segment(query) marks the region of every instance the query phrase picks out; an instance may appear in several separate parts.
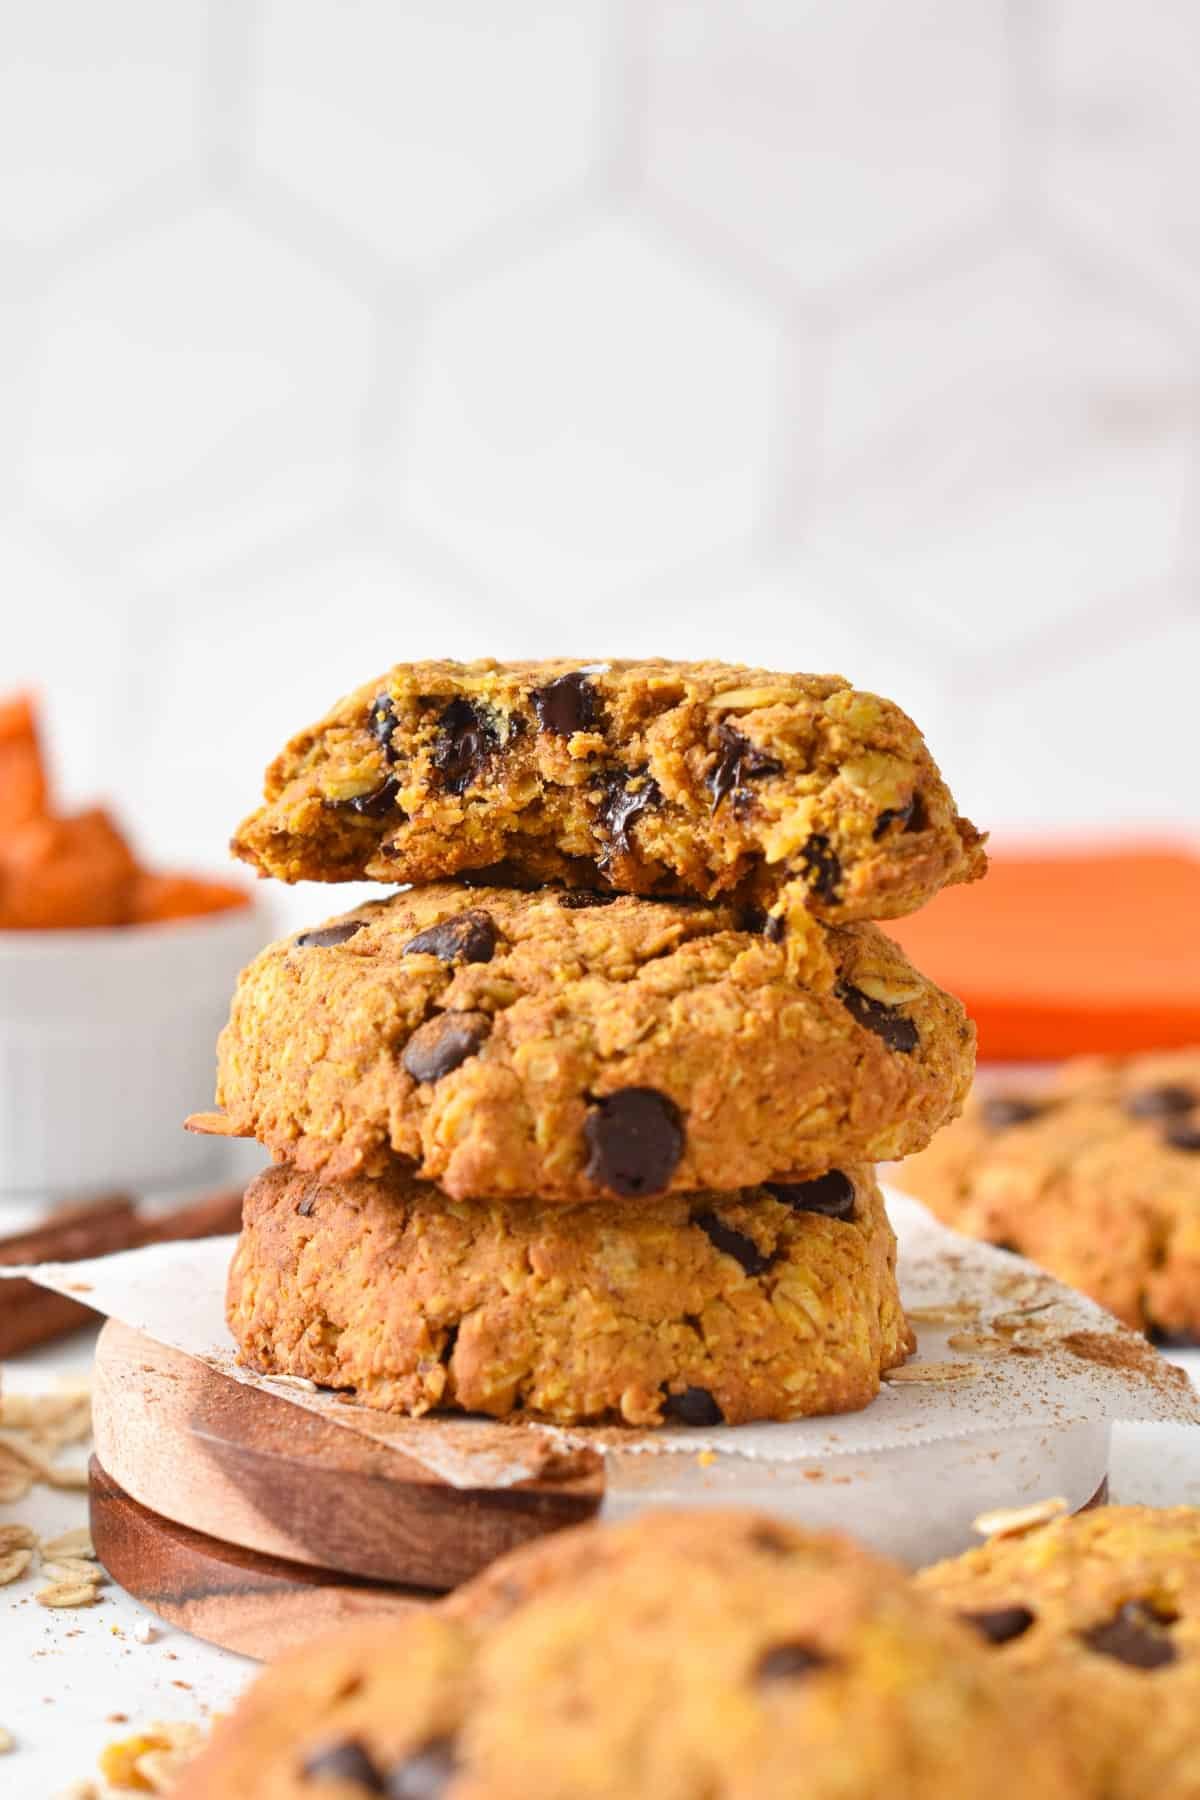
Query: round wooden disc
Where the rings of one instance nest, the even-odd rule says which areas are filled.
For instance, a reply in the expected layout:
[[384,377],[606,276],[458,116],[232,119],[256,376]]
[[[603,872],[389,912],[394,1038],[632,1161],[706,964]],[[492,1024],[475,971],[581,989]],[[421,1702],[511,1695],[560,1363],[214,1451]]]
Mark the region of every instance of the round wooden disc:
[[544,1479],[494,1491],[454,1489],[393,1447],[333,1424],[277,1396],[246,1386],[110,1320],[100,1335],[95,1358],[93,1412],[96,1455],[111,1481],[150,1513],[229,1545],[320,1570],[424,1589],[449,1590],[521,1543],[587,1519],[597,1511],[604,1488],[599,1457],[592,1472],[557,1481]]
[[235,1547],[164,1519],[130,1499],[93,1456],[89,1469],[90,1529],[99,1560],[118,1583],[169,1624],[222,1647],[267,1661],[322,1630],[368,1615],[401,1615],[431,1604],[437,1595],[323,1572]]

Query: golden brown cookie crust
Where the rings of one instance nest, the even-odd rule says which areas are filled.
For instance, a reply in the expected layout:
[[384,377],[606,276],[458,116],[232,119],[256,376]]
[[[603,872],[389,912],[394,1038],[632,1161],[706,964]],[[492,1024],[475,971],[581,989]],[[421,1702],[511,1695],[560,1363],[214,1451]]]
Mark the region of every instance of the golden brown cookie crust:
[[229,1278],[227,1316],[244,1361],[261,1372],[305,1376],[324,1386],[353,1390],[360,1403],[416,1414],[445,1407],[503,1417],[515,1412],[563,1423],[614,1422],[635,1425],[736,1423],[860,1409],[878,1393],[881,1373],[904,1359],[914,1345],[895,1286],[895,1241],[870,1169],[850,1167],[811,1182],[738,1193],[547,1208],[534,1201],[451,1202],[434,1187],[398,1174],[326,1184],[283,1167],[260,1176],[245,1196],[243,1232]]
[[632,892],[726,896],[781,913],[804,907],[829,922],[898,916],[919,907],[944,885],[982,876],[985,862],[980,834],[960,816],[917,728],[892,702],[855,690],[840,676],[787,674],[718,663],[548,661],[505,664],[487,661],[401,664],[340,702],[325,718],[293,739],[267,771],[264,804],[239,827],[232,849],[261,872],[289,881],[362,879],[421,883],[504,865],[523,886],[555,881]]
[[1200,1737],[1195,1724],[1200,1703],[1200,1509],[1115,1506],[1055,1521],[1018,1537],[995,1540],[922,1572],[917,1583],[929,1597],[970,1622],[1001,1663],[1034,1679],[1052,1701],[1067,1736],[1074,1738],[1090,1757],[1092,1790],[1111,1800],[1193,1800],[1200,1791]]
[[395,896],[268,948],[242,975],[219,1049],[219,1119],[201,1117],[198,1127],[256,1136],[278,1157],[329,1177],[383,1170],[398,1157],[457,1198],[537,1194],[547,1202],[740,1187],[790,1171],[818,1173],[837,1163],[883,1160],[918,1149],[961,1104],[973,1069],[974,1031],[960,1004],[923,979],[875,926],[811,927],[821,940],[811,986],[789,974],[786,946],[742,929],[734,907],[624,897],[597,905],[556,889],[537,894],[443,883]]
[[245,1793],[262,1800],[314,1800],[333,1768],[357,1762],[360,1779],[327,1790],[345,1800],[374,1791],[439,1796],[441,1800],[770,1800],[901,1800],[1080,1800],[1084,1790],[1032,1692],[907,1583],[902,1571],[835,1535],[802,1531],[755,1513],[704,1509],[651,1515],[623,1527],[586,1527],[514,1554],[430,1615],[346,1631],[282,1661],[260,1678],[177,1790],[177,1800]]
[[973,1096],[962,1119],[897,1174],[896,1181],[921,1199],[945,1222],[966,1233],[1014,1248],[1106,1306],[1127,1324],[1161,1339],[1200,1342],[1200,1049],[1120,1059],[1079,1059],[1065,1066],[1047,1087],[1010,1084],[993,1096]]

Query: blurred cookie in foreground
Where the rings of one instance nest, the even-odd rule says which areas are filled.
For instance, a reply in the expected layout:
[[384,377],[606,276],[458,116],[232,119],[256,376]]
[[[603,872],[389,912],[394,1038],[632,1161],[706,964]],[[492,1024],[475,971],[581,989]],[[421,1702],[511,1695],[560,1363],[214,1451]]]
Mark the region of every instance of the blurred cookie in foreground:
[[241,887],[180,874],[155,873],[143,868],[119,825],[102,806],[66,814],[55,807],[42,752],[36,714],[28,695],[0,701],[0,930],[81,930],[157,923],[245,906],[248,897]]
[[902,1164],[892,1179],[920,1199],[946,1224],[1025,1255],[1166,1346],[1200,1345],[1200,1048],[1120,1059],[1079,1059],[1064,1065],[1048,1087],[1012,1085],[972,1097],[962,1118],[943,1132],[930,1149]]
[[997,1663],[1031,1677],[1054,1706],[1065,1733],[1091,1757],[1090,1785],[1107,1800],[1193,1800],[1200,1791],[1200,1734],[1195,1723],[1200,1699],[1200,1509],[1129,1506],[1058,1518],[1017,1536],[997,1538],[957,1558],[933,1566],[916,1577],[918,1587],[971,1627],[993,1650]]
[[177,1800],[224,1794],[279,1800],[386,1795],[446,1800],[672,1800],[879,1800],[1000,1800],[1079,1796],[1087,1791],[1036,1690],[997,1659],[976,1633],[915,1591],[901,1570],[838,1536],[800,1530],[752,1512],[661,1512],[618,1527],[584,1527],[508,1556],[437,1609],[388,1624],[373,1621],[307,1647],[262,1676],[176,1789]]

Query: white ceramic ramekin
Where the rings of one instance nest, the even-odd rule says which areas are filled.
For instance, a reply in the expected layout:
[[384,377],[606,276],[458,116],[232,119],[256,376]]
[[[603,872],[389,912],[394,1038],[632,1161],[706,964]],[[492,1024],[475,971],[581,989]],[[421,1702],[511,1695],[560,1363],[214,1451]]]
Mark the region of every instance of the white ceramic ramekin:
[[119,1189],[141,1191],[209,1180],[222,1166],[223,1142],[190,1135],[182,1127],[186,1114],[212,1106],[216,1037],[224,1022],[237,973],[270,936],[266,910],[254,902],[236,909],[163,924],[86,931],[0,932],[0,1195],[68,1195]]

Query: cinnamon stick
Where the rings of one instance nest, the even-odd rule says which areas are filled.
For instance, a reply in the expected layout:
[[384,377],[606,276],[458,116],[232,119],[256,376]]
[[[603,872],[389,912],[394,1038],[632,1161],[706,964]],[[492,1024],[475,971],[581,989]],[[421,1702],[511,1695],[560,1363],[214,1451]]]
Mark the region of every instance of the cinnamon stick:
[[[73,1262],[158,1242],[184,1241],[236,1232],[240,1227],[242,1194],[239,1188],[210,1193],[162,1214],[141,1214],[128,1196],[113,1196],[62,1211],[34,1229],[0,1240],[0,1264],[11,1265],[50,1261]],[[94,1322],[97,1315],[83,1301],[60,1295],[25,1279],[0,1282],[0,1360]]]

